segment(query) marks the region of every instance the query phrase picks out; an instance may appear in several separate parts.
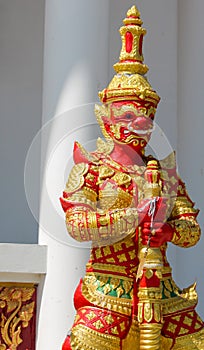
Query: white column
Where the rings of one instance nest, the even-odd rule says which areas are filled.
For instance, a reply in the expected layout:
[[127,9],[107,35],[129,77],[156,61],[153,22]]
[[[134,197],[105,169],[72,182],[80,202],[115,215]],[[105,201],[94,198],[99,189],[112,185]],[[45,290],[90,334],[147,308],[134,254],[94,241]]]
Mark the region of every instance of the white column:
[[[24,169],[26,154],[33,138],[35,134],[41,126],[42,106],[42,87],[43,53],[44,11],[44,0],[22,0],[14,1],[1,0],[0,5],[0,113],[0,156],[1,178],[0,191],[1,195],[0,208],[0,220],[1,224],[0,241],[11,243],[37,243],[37,225],[29,209],[26,199],[24,184]],[[36,193],[39,189],[38,175],[39,165],[37,162],[35,170],[35,181],[34,185]],[[14,195],[16,199],[15,210],[12,210],[11,199]]]
[[[203,128],[204,124],[203,113],[203,91],[204,71],[203,67],[204,57],[204,43],[203,39],[204,31],[204,23],[203,18],[204,8],[204,4],[203,0],[178,0],[179,8],[178,24],[179,28],[178,57],[179,62],[178,71],[178,155],[180,174],[186,183],[189,194],[192,199],[201,210],[198,218],[201,225],[202,231],[204,231],[204,221],[203,217],[204,209],[204,145]],[[177,256],[177,268],[176,275],[177,279],[185,286],[193,282],[197,281],[197,288],[199,296],[199,305],[198,309],[203,318],[204,316],[204,291],[203,268],[204,264],[203,251],[203,237],[195,247],[188,249],[179,249]]]
[[[109,12],[109,0],[86,0],[71,1],[63,0],[46,0],[44,70],[43,119],[45,123],[55,116],[82,104],[98,101],[97,91],[106,86],[108,73],[108,34]],[[60,349],[66,335],[73,322],[74,317],[73,294],[79,280],[84,274],[85,265],[88,258],[88,250],[70,246],[60,242],[58,238],[66,234],[65,224],[57,210],[61,210],[58,198],[62,192],[66,179],[64,178],[63,186],[56,184],[57,179],[53,178],[54,195],[57,209],[53,210],[52,205],[49,206],[49,198],[45,196],[52,193],[46,193],[43,188],[41,203],[39,238],[39,243],[48,245],[48,260],[47,275],[45,283],[38,327],[37,344],[37,350],[43,350],[48,349],[53,350]],[[47,155],[43,158],[43,162],[47,162],[53,147],[62,141],[63,133],[69,132],[70,128],[79,127],[79,123],[86,124],[86,117],[88,122],[92,122],[92,117],[84,115],[83,110],[80,109],[75,120],[76,109],[71,113],[66,114],[66,119],[55,118],[56,122],[48,130],[50,139],[42,141],[44,148],[47,141],[46,149]],[[54,169],[58,166],[58,161],[65,166],[72,153],[73,143],[71,141],[67,148],[63,149],[58,158]],[[77,134],[80,138],[84,132],[83,128]],[[42,165],[47,172],[47,163]]]

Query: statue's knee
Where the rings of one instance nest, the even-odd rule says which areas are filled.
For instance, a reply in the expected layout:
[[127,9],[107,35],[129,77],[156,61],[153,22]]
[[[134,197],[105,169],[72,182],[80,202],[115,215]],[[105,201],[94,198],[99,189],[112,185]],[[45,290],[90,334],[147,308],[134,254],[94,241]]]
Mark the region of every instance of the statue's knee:
[[70,342],[70,336],[67,336],[62,346],[62,350],[72,350]]

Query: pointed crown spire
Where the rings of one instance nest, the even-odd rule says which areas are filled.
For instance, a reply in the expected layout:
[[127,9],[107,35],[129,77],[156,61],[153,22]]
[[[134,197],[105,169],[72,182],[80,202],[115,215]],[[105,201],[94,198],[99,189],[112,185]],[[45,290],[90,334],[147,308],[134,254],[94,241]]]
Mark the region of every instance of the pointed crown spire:
[[146,33],[146,29],[142,27],[143,22],[140,18],[140,13],[136,6],[132,6],[127,13],[126,17],[123,21],[124,25],[120,29],[122,44],[119,60],[114,66],[114,68],[117,74],[113,78],[107,88],[100,92],[99,95],[101,102],[106,103],[110,103],[115,101],[130,100],[136,101],[141,105],[145,105],[148,114],[152,113],[152,110],[156,111],[157,105],[160,99],[156,92],[154,91],[144,75],[148,72],[148,67],[143,63],[144,59],[142,51],[143,38]]
[[121,72],[136,73],[143,74],[147,73],[148,69],[147,65],[143,64],[144,58],[142,52],[143,37],[146,33],[146,29],[141,27],[143,22],[140,18],[140,13],[136,7],[137,6],[133,6],[127,13],[127,17],[123,21],[124,25],[120,29],[121,38],[122,42],[122,48],[120,54],[120,58],[119,56],[120,61],[114,65],[114,68],[117,73]]

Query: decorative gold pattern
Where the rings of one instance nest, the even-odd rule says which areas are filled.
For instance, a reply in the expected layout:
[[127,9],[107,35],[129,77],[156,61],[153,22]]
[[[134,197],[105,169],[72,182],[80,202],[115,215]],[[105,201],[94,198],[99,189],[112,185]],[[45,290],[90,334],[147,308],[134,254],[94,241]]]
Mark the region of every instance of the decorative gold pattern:
[[126,298],[122,298],[118,297],[116,303],[116,298],[99,292],[96,290],[97,286],[96,285],[88,284],[87,285],[86,280],[82,288],[83,296],[90,302],[95,305],[99,307],[102,307],[109,310],[121,313],[121,314],[131,316],[132,306],[131,300],[130,300]]
[[99,167],[99,183],[100,181],[101,180],[112,177],[115,173],[115,171],[111,168],[105,165],[103,165]]
[[113,178],[119,186],[125,185],[128,186],[131,184],[132,180],[131,176],[125,173],[117,172]]
[[181,217],[180,219],[176,220],[170,222],[174,230],[174,234],[172,240],[170,241],[176,245],[181,246],[185,248],[193,246],[197,243],[200,237],[201,233],[200,228],[194,217]]
[[114,143],[113,143],[112,139],[108,140],[105,141],[100,138],[98,138],[97,141],[97,151],[102,154],[109,155],[112,151],[114,147]]
[[[172,339],[161,336],[160,337],[161,325],[155,324],[147,324],[140,327],[140,336],[141,338],[140,349],[163,350],[187,350],[196,349],[204,350],[204,331],[202,330],[197,333],[191,335],[186,336],[182,336],[176,339],[176,344],[172,347],[173,342]],[[93,330],[88,328],[84,325],[81,324],[74,327],[72,331],[71,340],[71,344],[73,349],[97,350],[107,349],[112,350],[112,349],[116,350],[120,349],[119,343],[120,339],[116,337],[106,334],[99,333]],[[126,350],[132,350],[135,346],[139,348],[139,330],[137,322],[133,319],[132,325],[130,329],[126,338],[122,342],[122,347]],[[105,317],[107,323],[109,319],[110,324],[112,323],[112,319],[110,315]],[[89,313],[87,316],[88,318],[93,319],[93,314]],[[84,337],[87,340],[84,343]]]
[[[124,100],[125,99],[130,101],[133,100],[140,102],[142,105],[141,101],[149,102],[156,107],[160,99],[156,92],[151,87],[151,86],[143,76],[148,71],[148,67],[143,63],[142,46],[142,40],[147,30],[141,27],[142,22],[138,16],[140,14],[136,8],[133,12],[138,14],[136,17],[130,16],[130,12],[127,13],[127,18],[124,20],[125,26],[121,27],[120,31],[122,43],[122,47],[120,55],[120,61],[114,65],[114,69],[118,74],[114,76],[107,89],[99,92],[99,96],[102,102],[109,103],[112,101]],[[127,50],[127,35],[132,36],[132,42],[130,50]],[[143,106],[148,111],[149,107]]]
[[153,287],[151,288],[140,288],[138,293],[138,297],[142,299],[144,300],[142,301],[147,301],[160,300],[162,297],[161,291],[157,288],[153,288]]
[[163,336],[161,338],[161,349],[164,350],[172,350],[172,348],[173,340],[169,338],[167,338]]
[[90,187],[84,186],[83,189],[83,191],[85,198],[88,198],[86,199],[93,203],[97,201],[97,193],[92,189]]
[[0,350],[6,350],[8,347],[13,350],[17,349],[18,345],[22,343],[21,333],[23,328],[28,327],[29,322],[32,318],[34,313],[35,303],[32,299],[32,297],[35,291],[35,287],[24,287],[13,286],[9,287],[0,287],[0,300],[1,318],[0,327],[1,331],[1,335],[4,343],[0,343]]
[[151,279],[153,275],[153,270],[149,269],[148,268],[145,272],[145,276],[147,279]]
[[162,173],[163,169],[172,169],[176,167],[176,157],[175,152],[170,153],[166,158],[165,158],[161,160],[160,161],[161,171]]
[[138,323],[135,318],[133,318],[131,326],[127,336],[122,342],[122,349],[128,350],[139,349],[139,332]]
[[[97,205],[96,198],[96,193],[90,189],[86,189],[85,191],[84,189],[72,194],[67,200],[69,202],[78,203],[83,204],[83,206],[87,205],[91,207],[94,210],[96,210],[96,203]],[[88,197],[90,198],[87,198]]]
[[[98,213],[100,218],[97,218],[97,213],[86,209],[80,206],[66,212],[66,221],[67,229],[71,236],[75,239],[79,241],[87,241],[91,240],[95,242],[96,245],[105,245],[109,244],[115,240],[121,239],[133,233],[137,224],[138,217],[136,208],[120,209],[114,210],[110,213],[101,211]],[[83,223],[82,225],[78,225],[79,222]],[[105,240],[103,243],[103,238]]]
[[[122,73],[119,75],[115,75],[109,85],[107,89],[99,93],[99,96],[102,101],[106,97],[109,102],[119,100],[123,100],[126,95],[129,101],[134,100],[140,102],[144,100],[147,102],[154,103],[156,106],[159,101],[159,98],[155,91],[152,90],[151,86],[148,82],[143,76],[139,74],[134,74],[129,76],[126,74]],[[147,115],[149,110],[144,107]]]
[[161,345],[161,331],[162,325],[157,323],[157,324],[152,323],[150,324],[143,324],[139,326],[140,330],[140,345],[139,349],[142,350],[159,350]]
[[[71,336],[71,345],[72,349],[90,350],[94,349],[99,350],[105,350],[103,349],[112,350],[118,350],[120,347],[120,339],[117,337],[112,336],[107,334],[103,334],[90,329],[83,325],[78,325],[73,328]],[[83,340],[86,339],[86,341]]]
[[[135,26],[131,28],[126,26],[122,26],[124,27],[121,27],[120,32],[122,39],[122,49],[120,55],[120,61],[132,60],[136,59],[135,60],[142,62],[144,58],[143,57],[139,52],[139,40],[141,36],[146,34],[146,30],[145,29],[138,26]],[[127,32],[132,33],[133,37],[134,37],[133,48],[129,54],[126,50],[126,42],[125,35]],[[147,71],[143,66],[140,70],[140,74],[145,74]],[[136,71],[132,70],[131,73],[138,73],[138,71]],[[121,70],[116,70],[118,74],[118,72]],[[141,70],[142,68],[143,72],[141,72]]]
[[[104,105],[100,105],[96,104],[95,107],[94,111],[96,116],[96,118],[103,134],[105,138],[108,142],[112,143],[113,146],[113,143],[111,138],[107,132],[104,126],[104,121],[103,123],[102,117],[107,117],[108,115],[108,107]],[[103,149],[100,150],[103,152]],[[107,154],[106,152],[105,154]]]
[[194,206],[193,205],[191,201],[185,196],[181,197],[182,196],[178,197],[177,196],[174,207],[172,211],[172,215],[173,217],[177,217],[184,214],[197,214],[198,212],[199,211],[192,207]]
[[140,18],[140,13],[136,6],[133,6],[128,10],[127,14],[127,18],[124,19],[123,22],[125,25],[129,24],[133,24],[142,25],[143,22],[142,21]]
[[103,210],[112,209],[119,209],[126,208],[130,207],[133,203],[133,196],[131,195],[127,192],[122,189],[119,188],[115,189],[111,183],[107,183],[106,187],[101,191],[99,192],[100,206]]
[[67,182],[65,191],[68,193],[73,192],[81,188],[84,183],[84,175],[88,172],[89,168],[88,164],[82,163],[81,163],[74,165],[74,166],[71,171],[69,177],[68,182]]
[[191,335],[183,336],[180,337],[176,339],[176,342],[172,349],[173,350],[204,350],[204,330],[202,330],[198,332]]
[[179,311],[184,310],[189,308],[193,308],[197,305],[198,299],[197,294],[195,288],[195,284],[189,287],[184,289],[183,291],[179,291],[178,287],[175,284],[172,279],[171,283],[173,287],[174,291],[178,296],[172,298],[168,296],[168,299],[162,299],[162,312],[164,316],[176,313]]
[[[105,272],[108,276],[110,276],[114,277],[115,275],[113,274],[117,273],[118,276],[122,275],[124,280],[128,280],[129,282],[130,278],[125,276],[124,276],[126,272],[126,266],[120,266],[120,271],[117,270],[119,270],[117,265],[103,264],[105,263],[99,264],[101,263],[95,263],[91,266],[95,269],[94,270],[100,271],[102,272],[97,272],[97,274],[102,274],[103,276]],[[87,277],[89,274],[93,274],[91,273],[87,273]],[[89,267],[89,263],[88,262],[87,267]],[[135,269],[136,271],[136,266]]]
[[[120,28],[120,32],[122,41],[122,47],[120,55],[120,62],[114,65],[114,69],[115,69],[117,73],[124,72],[146,74],[148,70],[148,68],[143,62],[144,59],[141,50],[142,49],[140,44],[143,37],[146,33],[146,29],[141,27],[142,22],[139,17],[140,17],[139,11],[135,7],[131,7],[133,8],[127,12],[127,18],[123,21],[125,25]],[[131,50],[127,50],[127,40],[126,35],[127,33],[132,36],[132,44]],[[136,18],[131,18],[136,15]]]

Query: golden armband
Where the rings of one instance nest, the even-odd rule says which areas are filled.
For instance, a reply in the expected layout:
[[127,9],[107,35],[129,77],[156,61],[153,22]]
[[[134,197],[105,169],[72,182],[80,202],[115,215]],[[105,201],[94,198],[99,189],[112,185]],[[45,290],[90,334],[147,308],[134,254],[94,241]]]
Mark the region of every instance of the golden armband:
[[105,239],[110,240],[114,239],[119,239],[135,231],[138,222],[137,217],[137,210],[133,208],[114,210],[106,212],[102,211],[92,211],[82,206],[78,207],[67,210],[66,217],[66,221],[67,229],[69,233],[72,237],[78,241],[100,241]]
[[137,210],[134,208],[130,208],[126,209],[120,209],[112,211],[110,215],[111,215],[112,227],[112,233],[114,237],[118,237],[119,238],[125,235],[125,236],[131,233],[133,233],[138,225],[138,217]]
[[197,243],[200,237],[201,231],[200,233],[200,228],[197,222],[194,217],[186,217],[184,216],[179,219],[170,222],[170,224],[174,230],[173,238],[172,238],[171,242],[176,245],[186,248],[193,246]]
[[198,210],[193,207],[193,203],[190,200],[190,199],[185,196],[180,196],[176,198],[174,206],[171,215],[173,216],[171,217],[176,217],[181,216],[187,214],[194,216],[198,214],[199,210]]

